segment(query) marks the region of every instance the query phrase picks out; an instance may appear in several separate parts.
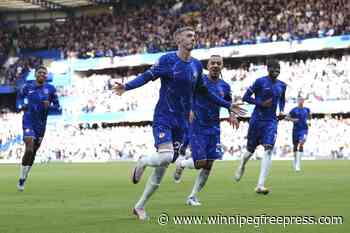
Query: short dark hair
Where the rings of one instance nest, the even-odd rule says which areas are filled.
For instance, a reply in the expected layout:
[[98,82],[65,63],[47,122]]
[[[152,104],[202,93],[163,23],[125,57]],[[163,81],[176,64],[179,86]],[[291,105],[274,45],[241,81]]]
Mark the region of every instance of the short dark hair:
[[40,70],[41,69],[43,69],[47,71],[47,68],[45,66],[41,65],[40,66],[36,68],[36,72]]
[[178,34],[179,34],[185,31],[193,31],[195,30],[191,27],[187,26],[183,27],[181,27],[177,29],[174,33],[175,38]]
[[279,61],[275,59],[270,59],[272,60],[268,60],[267,63],[267,67],[270,68],[280,68],[280,66]]

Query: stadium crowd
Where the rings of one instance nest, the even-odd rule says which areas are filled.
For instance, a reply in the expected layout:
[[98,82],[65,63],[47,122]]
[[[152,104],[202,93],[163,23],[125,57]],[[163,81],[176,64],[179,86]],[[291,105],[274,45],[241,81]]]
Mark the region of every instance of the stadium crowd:
[[[348,77],[350,76],[350,56],[344,56],[340,59],[329,58],[315,59],[310,59],[303,61],[281,62],[281,73],[280,78],[288,84],[287,93],[286,97],[288,102],[293,103],[298,95],[306,97],[308,103],[312,103],[329,100],[350,100],[350,81]],[[142,110],[148,110],[153,108],[158,98],[158,93],[160,85],[160,81],[151,82],[143,87],[126,93],[124,96],[120,97],[112,93],[111,89],[114,79],[107,75],[94,75],[90,77],[84,77],[74,76],[72,79],[72,85],[59,90],[60,96],[74,97],[74,100],[63,106],[65,112],[69,114],[78,111],[88,113],[97,113],[127,111]],[[230,84],[232,88],[232,92],[235,100],[239,102],[245,91],[252,83],[258,77],[266,74],[266,67],[252,64],[248,69],[242,68],[233,69],[225,68],[222,72],[222,78]],[[122,81],[126,82],[136,76],[129,76]]]
[[169,50],[173,50],[175,46],[173,42],[172,33],[180,25],[191,25],[196,29],[198,37],[198,47],[203,48],[232,45],[297,39],[338,35],[350,32],[350,2],[346,0],[303,0],[299,1],[279,0],[266,0],[262,1],[244,0],[199,0],[195,1],[191,0],[183,1],[167,0],[169,1],[158,1],[154,4],[131,9],[124,13],[99,15],[95,16],[86,16],[67,18],[65,22],[53,21],[48,28],[41,29],[34,26],[29,28],[23,27],[18,28],[16,35],[18,48],[45,49],[59,48],[68,56],[84,58],[108,56],[123,56],[128,54],[145,53],[150,53]]
[[[135,160],[141,155],[145,155],[154,153],[152,130],[150,126],[138,127],[93,127],[85,125],[79,127],[71,125],[65,125],[59,122],[52,125],[48,125],[43,143],[38,153],[38,161],[42,161],[55,160],[68,162],[73,161],[104,161],[127,160]],[[342,158],[346,157],[350,158],[350,119],[344,119],[340,117],[334,118],[327,117],[320,119],[312,119],[309,134],[305,148],[305,157],[324,156],[331,158]],[[246,137],[248,126],[248,122],[241,122],[239,130],[234,130],[225,120],[221,125],[222,129],[221,139],[224,159],[237,159],[244,153],[246,146]],[[274,152],[274,157],[285,158],[291,158],[292,154],[292,122],[281,121],[279,126],[276,146]],[[1,117],[7,122],[4,127],[0,129],[1,138],[9,140],[14,138],[22,133],[19,122],[21,121],[21,114],[11,113]],[[20,159],[23,152],[23,144],[17,143],[10,147],[6,150],[1,152],[1,158],[6,160],[13,161]],[[261,148],[257,150],[256,156],[259,157],[264,150]]]

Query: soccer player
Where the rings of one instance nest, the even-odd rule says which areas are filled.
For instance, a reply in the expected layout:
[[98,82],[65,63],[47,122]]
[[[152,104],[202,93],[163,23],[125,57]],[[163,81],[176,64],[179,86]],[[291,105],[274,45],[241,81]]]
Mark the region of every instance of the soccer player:
[[218,104],[227,108],[231,107],[230,102],[226,101],[219,96],[214,95],[207,90],[202,81],[202,67],[201,62],[191,56],[191,51],[195,44],[195,33],[191,27],[184,27],[178,29],[175,33],[175,40],[178,47],[178,51],[169,53],[162,56],[156,64],[133,80],[125,84],[115,83],[114,90],[119,96],[125,92],[139,87],[152,80],[153,81],[160,78],[161,84],[158,103],[156,105],[153,118],[153,133],[157,154],[149,156],[140,157],[133,171],[132,180],[135,184],[139,182],[144,171],[147,166],[155,168],[147,183],[143,194],[134,207],[133,212],[141,220],[145,220],[148,218],[144,209],[146,202],[158,188],[168,165],[172,162],[177,151],[184,140],[184,136],[188,127],[189,114],[191,109],[192,103],[196,93],[201,92],[206,94]]
[[[176,162],[176,169],[174,175],[175,182],[180,182],[181,176],[184,168],[195,169],[200,169],[200,170],[191,193],[188,197],[186,203],[191,206],[197,206],[201,205],[196,195],[205,185],[210,173],[214,161],[222,158],[222,154],[220,140],[220,106],[213,102],[206,96],[199,94],[194,103],[192,111],[192,122],[190,126],[190,143],[193,157],[185,159],[178,159]],[[209,76],[204,75],[203,80],[204,84],[208,89],[211,92],[221,96],[227,101],[232,102],[230,85],[220,78],[221,72],[223,65],[223,60],[221,56],[217,55],[212,55],[209,60],[207,67],[209,71]],[[235,115],[237,111],[230,113],[230,122],[238,129],[239,124]],[[240,111],[243,115],[244,110],[237,107],[238,112]]]
[[34,162],[36,154],[39,149],[45,133],[48,111],[59,111],[60,107],[55,87],[53,85],[46,83],[46,81],[48,72],[45,66],[39,66],[35,73],[36,80],[27,82],[19,94],[24,104],[20,107],[24,111],[23,118],[23,138],[25,145],[25,150],[20,171],[20,175],[17,187],[19,191],[24,191],[25,183],[28,178],[28,175]]
[[302,97],[298,97],[298,106],[292,109],[289,113],[286,119],[292,121],[293,123],[293,136],[292,134],[293,142],[293,146],[294,158],[293,167],[296,172],[299,172],[301,169],[301,157],[303,156],[304,144],[306,140],[308,133],[308,124],[307,120],[310,119],[311,114],[310,113],[310,109],[306,107],[304,107],[304,98]]
[[[250,88],[246,92],[243,97],[243,101],[256,105],[250,119],[247,138],[247,150],[242,157],[238,168],[235,175],[235,180],[239,181],[244,173],[245,165],[253,154],[258,145],[263,145],[265,152],[261,162],[260,173],[256,189],[255,190],[257,194],[269,194],[269,189],[265,187],[265,181],[271,166],[271,162],[272,150],[274,146],[277,134],[278,119],[276,115],[277,107],[279,105],[280,115],[282,118],[284,115],[286,84],[276,78],[280,75],[280,66],[277,60],[272,60],[267,63],[268,76],[258,78]],[[252,96],[254,93],[254,99]]]

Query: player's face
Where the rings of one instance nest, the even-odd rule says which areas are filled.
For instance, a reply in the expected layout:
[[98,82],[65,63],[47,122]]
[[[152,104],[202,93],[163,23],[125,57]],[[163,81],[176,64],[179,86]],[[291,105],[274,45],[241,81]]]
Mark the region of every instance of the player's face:
[[280,67],[278,66],[270,66],[272,67],[268,67],[268,71],[269,75],[272,79],[275,79],[279,76],[280,72]]
[[221,72],[221,71],[223,67],[223,61],[222,57],[216,56],[213,57],[212,56],[208,62],[208,68],[210,77],[214,79],[219,79]]
[[304,99],[303,98],[299,98],[298,100],[298,104],[299,106],[303,106],[304,102]]
[[46,81],[47,77],[47,71],[44,69],[39,69],[36,73],[36,80],[38,84],[42,84]]
[[185,31],[181,33],[180,34],[178,37],[178,41],[179,47],[183,48],[184,49],[189,51],[193,49],[195,45],[195,33],[196,32],[188,30],[190,31]]

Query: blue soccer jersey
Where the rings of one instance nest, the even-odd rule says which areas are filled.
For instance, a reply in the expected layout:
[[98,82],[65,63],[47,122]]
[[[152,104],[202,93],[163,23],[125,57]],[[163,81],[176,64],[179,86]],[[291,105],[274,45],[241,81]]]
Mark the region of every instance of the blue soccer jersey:
[[296,144],[300,142],[305,142],[307,137],[308,132],[308,128],[307,121],[309,119],[310,115],[310,109],[305,107],[301,108],[299,107],[295,107],[290,111],[289,115],[293,118],[299,120],[293,123],[293,144]]
[[[267,145],[273,147],[275,143],[277,135],[277,106],[279,106],[280,111],[283,112],[285,105],[285,100],[286,84],[279,80],[273,80],[268,77],[263,77],[256,80],[252,86],[247,90],[243,97],[243,101],[255,105],[253,113],[249,122],[249,125],[247,139],[248,139],[247,146],[248,151],[253,153],[258,145]],[[269,107],[265,107],[261,104],[265,101],[271,99],[272,99],[272,105]],[[255,98],[251,98],[254,93]]]
[[[276,111],[277,113],[277,106],[279,106],[280,111],[283,112],[285,105],[285,98],[286,84],[278,79],[274,81],[270,78],[266,76],[267,77],[262,77],[256,80],[252,86],[247,90],[243,97],[243,101],[248,103],[256,105],[255,106],[252,116],[253,120],[277,120]],[[264,107],[260,104],[265,101],[272,98],[272,107]],[[250,97],[254,94],[255,98]]]
[[[210,134],[220,132],[220,106],[213,101],[206,95],[198,95],[194,103],[193,109],[195,116],[194,123],[193,121],[192,127],[194,132]],[[229,85],[225,81],[220,79],[216,81],[212,81],[205,75],[203,78],[203,83],[207,88],[209,92],[213,95],[219,96],[227,101],[231,103],[232,100],[231,95],[231,89]]]
[[292,109],[289,114],[292,118],[295,118],[299,120],[293,123],[293,131],[309,130],[308,129],[307,120],[309,119],[310,115],[310,109],[305,107],[301,108],[300,107],[296,107]]
[[51,110],[55,111],[59,111],[60,107],[55,87],[53,85],[46,83],[40,86],[36,84],[36,81],[28,81],[24,86],[22,90],[19,94],[24,103],[22,107],[24,111],[23,118],[23,137],[33,137],[36,139],[42,138],[45,132],[48,113]]
[[[194,161],[207,160],[214,160],[222,158],[222,152],[220,140],[220,106],[209,98],[207,95],[198,95],[193,104],[194,119],[191,125],[191,135],[190,139],[192,152],[192,157]],[[216,81],[210,80],[207,76],[203,76],[203,83],[207,88],[209,92],[213,95],[219,96],[224,99],[230,103],[232,102],[231,93],[231,89],[229,85],[224,81],[220,79]]]
[[127,83],[125,86],[126,91],[140,87],[150,81],[160,78],[161,84],[158,101],[155,108],[153,119],[153,133],[156,147],[161,144],[170,142],[174,142],[174,147],[183,143],[185,134],[188,129],[188,121],[189,115],[196,92],[201,92],[205,93],[216,102],[222,106],[229,107],[230,105],[228,102],[216,96],[211,95],[203,85],[202,76],[202,64],[196,58],[191,58],[187,61],[184,61],[178,57],[175,52],[166,54],[160,57],[159,61],[146,71],[135,79]]

